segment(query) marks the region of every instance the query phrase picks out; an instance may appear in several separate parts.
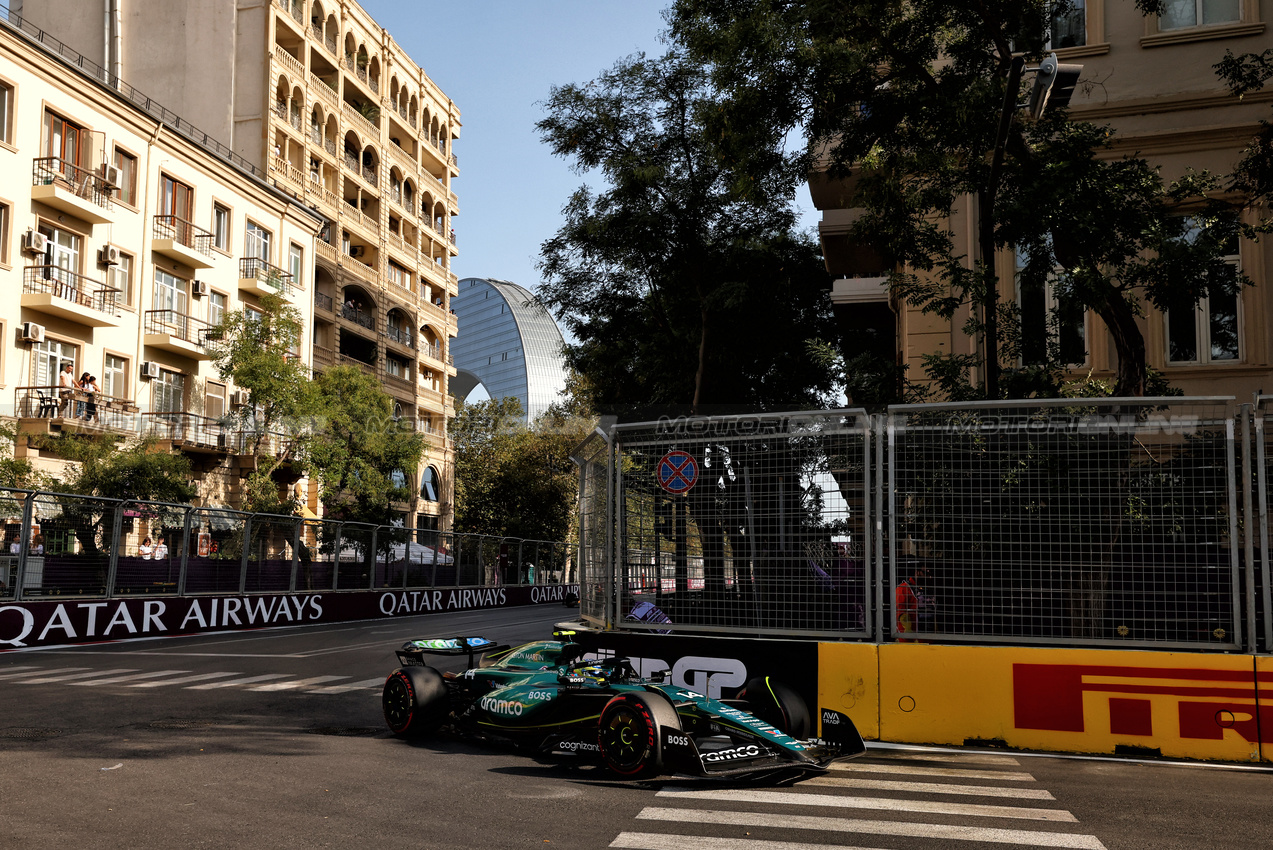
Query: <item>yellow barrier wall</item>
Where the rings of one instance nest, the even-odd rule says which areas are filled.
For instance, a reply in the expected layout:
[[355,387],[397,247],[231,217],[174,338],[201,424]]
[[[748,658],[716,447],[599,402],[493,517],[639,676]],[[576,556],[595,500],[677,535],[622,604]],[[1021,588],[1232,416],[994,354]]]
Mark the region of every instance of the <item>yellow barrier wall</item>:
[[[1155,652],[891,644],[885,645],[821,644],[819,694],[829,708],[842,704],[866,738],[908,743],[963,744],[969,739],[999,740],[1015,748],[1088,753],[1113,753],[1118,746],[1158,749],[1164,756],[1235,761],[1260,760],[1263,740],[1266,757],[1273,759],[1273,658]],[[877,694],[878,711],[871,711],[872,690]]]

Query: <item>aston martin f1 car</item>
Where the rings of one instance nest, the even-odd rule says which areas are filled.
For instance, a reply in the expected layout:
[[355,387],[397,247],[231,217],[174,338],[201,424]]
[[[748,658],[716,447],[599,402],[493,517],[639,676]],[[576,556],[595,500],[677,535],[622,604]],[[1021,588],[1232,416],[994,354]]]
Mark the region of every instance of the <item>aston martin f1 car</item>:
[[[850,717],[831,709],[820,709],[821,734],[812,737],[811,717],[801,696],[789,687],[767,676],[750,679],[735,699],[713,699],[666,681],[666,671],[642,679],[626,658],[590,659],[569,632],[556,632],[553,639],[512,647],[474,636],[409,640],[396,652],[402,666],[389,675],[383,689],[383,711],[389,729],[398,736],[429,734],[446,728],[464,735],[511,743],[541,753],[565,753],[599,760],[620,776],[636,778],[669,773],[721,777],[824,773],[833,762],[862,755],[866,748]],[[425,655],[458,656],[468,654],[468,668],[461,673],[441,673],[424,662]]]

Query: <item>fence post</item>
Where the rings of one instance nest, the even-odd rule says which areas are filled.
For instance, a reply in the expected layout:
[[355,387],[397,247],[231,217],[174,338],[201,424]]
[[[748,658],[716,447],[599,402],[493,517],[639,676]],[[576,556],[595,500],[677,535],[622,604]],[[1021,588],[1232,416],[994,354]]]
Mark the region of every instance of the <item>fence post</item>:
[[369,569],[369,579],[367,589],[374,589],[376,585],[378,549],[377,547],[379,526],[373,526],[371,531],[370,548],[369,554],[371,562]]
[[[124,500],[115,505],[112,521],[112,530],[111,547],[108,556],[108,565],[106,581],[106,598],[113,598],[117,580],[118,561],[122,530],[124,506],[128,503]],[[22,554],[25,556],[25,547]]]
[[30,531],[34,512],[35,492],[29,492],[24,500],[22,514],[23,527],[18,538],[20,542],[17,564],[17,578],[15,584],[15,601],[22,601],[25,593],[26,567],[28,551],[30,547]]
[[1265,420],[1262,400],[1258,406],[1260,410],[1254,418],[1254,431],[1260,543],[1261,597],[1261,611],[1264,617],[1263,642],[1265,651],[1273,650],[1273,607],[1269,584],[1270,568],[1268,509],[1265,432]]
[[1254,544],[1253,535],[1257,524],[1253,522],[1252,475],[1251,451],[1252,443],[1251,423],[1252,415],[1252,404],[1242,404],[1239,413],[1242,424],[1242,486],[1244,530],[1244,576],[1246,604],[1247,649],[1253,654],[1257,651],[1258,643],[1256,629],[1256,604],[1254,566]]
[[336,533],[333,545],[333,565],[332,590],[339,590],[339,575],[341,559],[341,554],[343,550],[343,522],[336,522]]
[[254,514],[248,514],[244,520],[241,550],[240,577],[238,592],[243,594],[246,589],[246,583],[248,568],[249,552],[251,537],[251,530]]
[[295,592],[296,588],[299,560],[299,550],[301,533],[302,521],[299,519],[293,522],[293,529],[291,550],[292,554],[289,585],[289,592]]
[[[892,412],[873,416],[873,432],[876,438],[875,453],[875,490],[877,507],[874,520],[874,532],[877,542],[873,579],[875,591],[874,613],[877,621],[874,629],[876,642],[883,643],[888,630],[885,603],[885,584],[886,576],[885,563],[886,553],[891,553],[895,532],[895,522],[892,502],[894,491],[894,453],[896,433],[893,423]],[[885,474],[888,478],[888,501],[886,502],[884,488]],[[887,533],[884,519],[887,512]],[[887,445],[887,466],[885,451]]]
[[186,509],[183,525],[183,541],[176,592],[177,596],[183,596],[185,592],[189,562],[190,545],[193,513],[193,508]]

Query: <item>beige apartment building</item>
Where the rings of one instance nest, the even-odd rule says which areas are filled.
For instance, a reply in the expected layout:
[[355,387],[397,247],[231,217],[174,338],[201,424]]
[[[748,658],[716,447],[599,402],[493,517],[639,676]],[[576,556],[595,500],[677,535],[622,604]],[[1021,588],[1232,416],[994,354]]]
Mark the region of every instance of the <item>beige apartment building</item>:
[[[245,440],[224,417],[248,401],[245,393],[216,376],[207,348],[208,330],[230,311],[257,309],[264,293],[282,294],[311,321],[316,236],[324,226],[323,216],[271,185],[261,171],[125,83],[108,82],[100,69],[7,15],[0,19],[0,277],[5,307],[0,314],[0,397],[22,433],[107,433],[121,436],[154,435],[192,459],[202,504],[235,504]],[[57,475],[66,462],[30,447],[20,438],[15,451]],[[91,398],[66,389],[62,373],[69,368],[69,377],[96,376],[98,392]],[[311,342],[307,334],[297,354],[308,354]]]
[[[1211,68],[1226,53],[1258,53],[1272,46],[1273,1],[1267,0],[1182,0],[1170,4],[1166,18],[1143,17],[1130,2],[1086,0],[1066,37],[1053,44],[1061,61],[1083,65],[1081,79],[1099,83],[1076,88],[1070,109],[1075,119],[1114,127],[1117,137],[1116,155],[1137,154],[1158,165],[1165,180],[1176,179],[1189,168],[1229,173],[1273,105],[1273,89],[1238,99],[1229,94]],[[1235,298],[1200,303],[1192,312],[1168,315],[1148,308],[1139,323],[1146,341],[1148,364],[1189,395],[1233,395],[1249,401],[1253,392],[1273,392],[1273,245],[1267,240],[1235,245],[1230,260],[1255,283]],[[912,380],[923,377],[921,357],[930,352],[977,353],[979,341],[961,332],[967,311],[950,323],[922,313],[887,293],[882,259],[852,238],[851,229],[860,212],[845,203],[846,185],[814,175],[810,182],[813,200],[822,213],[820,231],[828,269],[836,279],[830,296],[845,336],[875,342],[883,352],[892,350]],[[1099,317],[1090,313],[1074,321],[1061,323],[1062,349],[1074,352],[1072,376],[1113,380],[1116,363],[1113,344]],[[1014,255],[1006,252],[996,259],[1001,299],[1017,302],[1024,320],[1043,327],[1042,311],[1056,309],[1051,295],[1033,303],[1017,299]],[[969,258],[976,257],[976,223],[966,204],[949,222],[957,244],[967,245]],[[1248,212],[1252,223],[1268,209]]]
[[345,0],[241,0],[231,3],[173,3],[168,0],[25,0],[23,16],[123,79],[143,81],[147,92],[262,171],[270,183],[327,218],[314,249],[313,271],[304,288],[312,313],[312,361],[314,370],[347,363],[378,377],[395,403],[395,416],[425,433],[430,448],[415,478],[415,501],[398,507],[421,528],[449,529],[453,488],[453,452],[446,434],[446,420],[454,411],[447,383],[455,374],[449,347],[458,327],[449,305],[459,283],[450,266],[457,253],[453,218],[460,211],[452,183],[460,172],[452,148],[460,129],[458,109],[382,27],[356,3]]

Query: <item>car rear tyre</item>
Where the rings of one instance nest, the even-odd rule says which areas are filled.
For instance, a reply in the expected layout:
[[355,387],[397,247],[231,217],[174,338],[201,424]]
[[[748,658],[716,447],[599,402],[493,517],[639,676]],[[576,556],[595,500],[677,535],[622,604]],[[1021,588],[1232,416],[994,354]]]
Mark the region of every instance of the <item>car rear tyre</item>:
[[651,694],[641,693],[625,693],[616,696],[608,702],[601,713],[598,742],[603,761],[615,773],[628,778],[639,778],[658,775],[663,771],[662,750],[662,730],[666,728],[679,729],[680,725],[674,708],[665,700]]
[[382,706],[385,720],[389,728],[396,736],[409,737],[436,731],[448,714],[448,695],[443,677],[433,667],[401,667],[387,677],[382,694]]
[[746,701],[748,709],[753,715],[794,738],[804,740],[809,737],[811,725],[809,712],[806,703],[796,691],[771,677],[761,676],[748,680],[741,695]]

